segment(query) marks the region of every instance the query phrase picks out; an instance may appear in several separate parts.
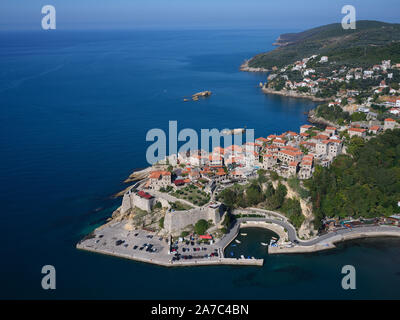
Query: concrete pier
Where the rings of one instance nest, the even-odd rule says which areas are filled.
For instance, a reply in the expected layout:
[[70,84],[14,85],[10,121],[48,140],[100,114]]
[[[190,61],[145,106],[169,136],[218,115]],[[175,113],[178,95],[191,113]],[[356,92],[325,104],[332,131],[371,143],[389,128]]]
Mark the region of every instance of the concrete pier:
[[[173,254],[169,254],[169,244],[170,243],[150,232],[142,230],[135,230],[129,231],[125,230],[123,221],[113,224],[107,225],[102,228],[96,229],[92,234],[81,241],[76,246],[78,249],[142,262],[154,264],[167,267],[202,266],[211,265],[229,265],[252,266],[263,266],[264,259],[245,259],[226,258],[222,255],[225,244],[231,242],[227,240],[210,245],[201,244],[190,247],[191,251],[183,254],[192,255],[192,259],[172,261]],[[210,257],[204,257],[205,254],[209,255],[209,253],[218,252],[218,256]],[[151,251],[146,251],[147,245],[151,244],[155,252]],[[206,249],[199,251],[193,251],[193,247],[200,247]]]
[[[335,248],[337,243],[348,240],[372,237],[400,237],[400,227],[390,226],[365,226],[349,229],[342,229],[335,232],[330,232],[307,241],[303,241],[297,238],[296,231],[292,225],[279,217],[275,218],[267,217],[260,218],[252,217],[238,218],[235,225],[223,237],[212,244],[203,244],[191,246],[180,243],[178,252],[182,255],[192,255],[190,259],[172,260],[174,254],[169,253],[170,244],[165,238],[161,238],[153,233],[142,230],[133,230],[129,231],[124,228],[125,222],[119,222],[107,224],[95,230],[92,234],[81,241],[75,246],[79,249],[158,265],[169,267],[188,266],[223,265],[262,266],[265,260],[261,259],[224,258],[224,249],[233,241],[238,234],[241,227],[263,227],[275,232],[280,236],[277,247],[268,246],[268,254],[309,253]],[[201,251],[194,251],[197,247],[201,247]],[[211,253],[217,253],[219,256],[211,256]],[[148,245],[153,249],[147,252]],[[186,251],[182,250],[186,246]]]

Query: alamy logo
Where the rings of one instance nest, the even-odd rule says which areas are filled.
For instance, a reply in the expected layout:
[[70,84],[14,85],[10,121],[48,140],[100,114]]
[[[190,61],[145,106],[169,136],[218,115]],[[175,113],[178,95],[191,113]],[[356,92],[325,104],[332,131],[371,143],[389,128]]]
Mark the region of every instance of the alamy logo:
[[354,6],[350,5],[346,5],[342,7],[342,9],[341,13],[346,15],[342,20],[342,28],[346,30],[349,29],[356,29],[356,10]]
[[352,289],[352,290],[356,289],[356,270],[354,266],[350,265],[344,265],[341,271],[342,274],[346,274],[347,275],[343,277],[341,284],[343,289],[345,290]]
[[41,285],[44,290],[52,289],[52,290],[56,289],[56,271],[54,266],[50,265],[46,265],[42,267],[41,273],[46,275],[42,278]]
[[56,29],[56,10],[54,6],[50,5],[46,5],[42,7],[42,14],[46,14],[45,15],[42,19],[42,28],[45,30],[52,30]]

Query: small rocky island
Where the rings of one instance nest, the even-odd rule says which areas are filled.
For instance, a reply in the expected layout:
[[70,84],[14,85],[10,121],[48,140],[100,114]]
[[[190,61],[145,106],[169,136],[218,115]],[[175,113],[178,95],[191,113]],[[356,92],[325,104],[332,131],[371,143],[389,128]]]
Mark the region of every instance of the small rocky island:
[[184,98],[185,103],[186,102],[191,100],[194,101],[198,101],[200,97],[201,98],[206,98],[211,96],[212,94],[212,92],[210,91],[201,91],[203,92],[199,92],[192,95],[191,99],[187,98]]
[[[300,33],[282,35],[277,42],[279,48],[246,61],[241,67],[242,71],[269,72],[267,82],[259,84],[264,93],[282,95],[294,98],[308,98],[322,103],[308,114],[310,123],[300,126],[298,132],[290,131],[266,135],[239,145],[217,147],[212,150],[193,150],[170,155],[158,163],[130,175],[126,182],[130,185],[116,196],[122,197],[121,204],[106,224],[96,229],[76,245],[80,249],[166,266],[184,266],[226,264],[262,266],[264,259],[225,257],[225,249],[236,237],[242,227],[267,228],[276,234],[276,240],[264,245],[269,254],[314,252],[334,248],[336,243],[350,239],[383,236],[400,236],[400,191],[397,178],[400,168],[400,44],[400,25],[360,20],[357,30],[348,34],[337,24],[320,27]],[[192,100],[211,96],[210,90],[193,94]],[[220,134],[242,134],[245,129],[232,129]],[[376,34],[385,33],[384,41],[377,41]],[[363,41],[358,42],[359,31],[363,33]],[[366,54],[357,56],[357,49]],[[350,61],[347,56],[356,57]]]

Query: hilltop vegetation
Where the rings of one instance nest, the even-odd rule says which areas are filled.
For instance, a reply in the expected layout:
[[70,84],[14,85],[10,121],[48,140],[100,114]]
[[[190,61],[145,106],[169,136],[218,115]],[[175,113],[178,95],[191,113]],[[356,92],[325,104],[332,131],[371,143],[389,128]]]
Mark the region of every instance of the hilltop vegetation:
[[[299,228],[304,220],[299,200],[297,199],[287,198],[287,189],[285,185],[280,182],[277,185],[275,189],[271,182],[267,182],[262,179],[263,175],[260,175],[259,179],[252,182],[245,186],[237,184],[229,188],[223,190],[218,196],[218,200],[221,201],[231,209],[243,207],[241,208],[256,206],[266,209],[279,211],[285,214],[296,228]],[[266,183],[266,187],[263,191],[263,184]]]
[[349,217],[373,217],[388,216],[400,212],[398,205],[400,198],[400,129],[387,131],[383,134],[366,142],[359,138],[353,138],[348,150],[351,155],[340,155],[329,168],[317,167],[312,179],[306,182],[306,186],[309,188],[313,204],[313,209],[315,217],[315,221],[318,225],[323,217],[338,217],[342,218]]
[[249,66],[257,68],[260,67],[270,69],[274,66],[281,67],[292,63],[305,57],[313,55],[327,55],[330,61],[335,61],[336,64],[341,64],[362,66],[371,65],[379,62],[388,56],[397,61],[400,60],[400,24],[393,24],[374,21],[357,21],[357,25],[355,30],[352,29],[344,30],[340,23],[331,24],[315,28],[302,32],[281,35],[277,42],[280,46],[275,50],[257,55],[249,61]]

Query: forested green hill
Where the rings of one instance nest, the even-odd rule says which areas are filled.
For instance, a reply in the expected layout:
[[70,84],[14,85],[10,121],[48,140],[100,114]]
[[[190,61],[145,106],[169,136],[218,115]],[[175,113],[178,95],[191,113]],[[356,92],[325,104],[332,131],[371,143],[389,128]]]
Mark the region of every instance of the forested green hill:
[[316,224],[324,217],[371,217],[388,216],[400,212],[398,205],[400,198],[400,129],[387,131],[365,143],[361,138],[353,138],[348,148],[351,155],[340,155],[333,163],[330,168],[317,167],[312,179],[305,182],[310,191]]
[[299,33],[283,34],[277,41],[281,46],[272,51],[260,54],[249,60],[249,67],[261,67],[270,69],[274,66],[281,67],[314,54],[319,55],[327,55],[330,59],[338,64],[360,65],[369,64],[367,65],[375,64],[389,57],[394,61],[400,62],[400,24],[393,24],[375,21],[357,21],[356,30],[350,29],[344,30],[340,23],[332,24],[315,28]]

